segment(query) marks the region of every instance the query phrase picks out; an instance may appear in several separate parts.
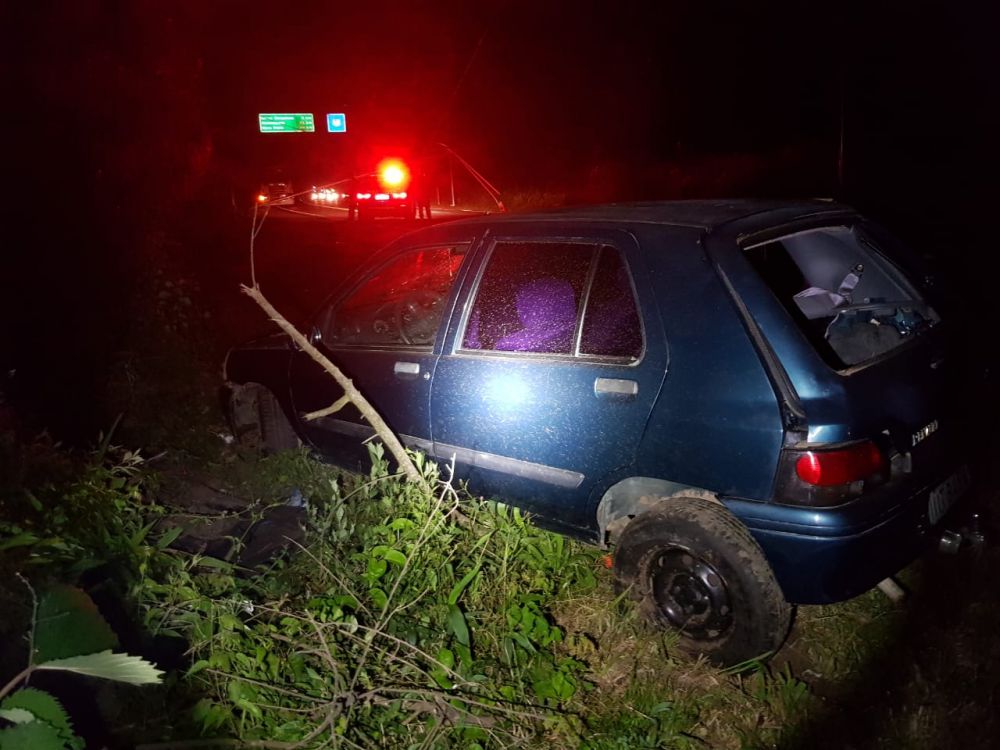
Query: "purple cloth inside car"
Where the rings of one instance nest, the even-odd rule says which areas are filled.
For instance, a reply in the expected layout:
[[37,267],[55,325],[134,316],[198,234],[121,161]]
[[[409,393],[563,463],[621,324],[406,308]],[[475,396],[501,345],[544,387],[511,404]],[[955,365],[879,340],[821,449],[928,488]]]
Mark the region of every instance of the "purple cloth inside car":
[[553,278],[541,278],[530,282],[518,290],[516,297],[516,310],[522,329],[501,338],[495,345],[494,350],[557,353],[570,353],[575,328],[576,314],[576,302],[572,287],[567,281]]

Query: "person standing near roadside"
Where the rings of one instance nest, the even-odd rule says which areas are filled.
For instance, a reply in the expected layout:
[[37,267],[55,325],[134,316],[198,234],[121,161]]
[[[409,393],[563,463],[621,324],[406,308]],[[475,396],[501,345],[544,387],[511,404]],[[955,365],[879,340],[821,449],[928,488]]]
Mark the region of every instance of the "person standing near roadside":
[[347,185],[348,221],[356,220],[357,216],[357,179],[352,170],[352,176],[348,179]]
[[358,216],[357,198],[358,184],[358,159],[356,153],[352,150],[349,156],[350,177],[346,180],[346,189],[348,213],[348,221],[355,220]]
[[411,187],[414,197],[416,212],[416,219],[431,219],[430,194],[430,189],[429,180],[426,168],[422,167],[419,171],[416,179]]

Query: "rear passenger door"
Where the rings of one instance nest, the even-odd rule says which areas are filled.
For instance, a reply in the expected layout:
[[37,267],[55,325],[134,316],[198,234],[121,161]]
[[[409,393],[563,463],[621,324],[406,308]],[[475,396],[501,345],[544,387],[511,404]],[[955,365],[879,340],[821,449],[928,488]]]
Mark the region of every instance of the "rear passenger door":
[[514,501],[562,525],[591,529],[595,524],[588,503],[594,484],[630,465],[666,368],[666,353],[657,319],[641,313],[654,307],[632,235],[615,231],[559,237],[528,231],[491,238],[483,248],[484,259],[477,275],[466,280],[465,305],[456,315],[436,368],[430,397],[435,457],[445,461],[454,458],[459,475],[467,479],[473,492]]

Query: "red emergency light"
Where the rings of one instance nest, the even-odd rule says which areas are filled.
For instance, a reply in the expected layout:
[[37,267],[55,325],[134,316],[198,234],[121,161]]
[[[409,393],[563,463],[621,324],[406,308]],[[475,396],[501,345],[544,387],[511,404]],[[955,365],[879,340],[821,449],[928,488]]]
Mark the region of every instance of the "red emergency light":
[[379,163],[376,171],[380,185],[392,193],[406,188],[410,180],[410,173],[408,167],[401,161],[397,159],[386,159]]

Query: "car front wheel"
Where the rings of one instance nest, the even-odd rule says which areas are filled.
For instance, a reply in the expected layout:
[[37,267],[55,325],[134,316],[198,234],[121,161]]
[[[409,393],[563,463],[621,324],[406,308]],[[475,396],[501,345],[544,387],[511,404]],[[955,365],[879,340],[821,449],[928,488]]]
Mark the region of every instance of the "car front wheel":
[[761,550],[746,528],[720,504],[698,497],[677,497],[665,500],[662,506],[634,518],[623,532],[614,554],[615,575],[621,585],[628,587],[644,615],[656,625],[673,629],[679,634],[679,646],[689,653],[702,654],[719,666],[731,666],[774,653],[782,645],[789,628],[792,613]]
[[298,437],[275,396],[266,387],[255,384],[247,384],[234,388],[230,393],[228,406],[229,416],[234,434],[242,447],[254,452],[260,452],[269,455],[296,448],[301,444]]

